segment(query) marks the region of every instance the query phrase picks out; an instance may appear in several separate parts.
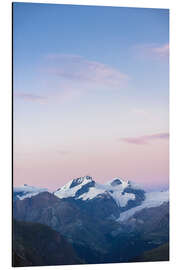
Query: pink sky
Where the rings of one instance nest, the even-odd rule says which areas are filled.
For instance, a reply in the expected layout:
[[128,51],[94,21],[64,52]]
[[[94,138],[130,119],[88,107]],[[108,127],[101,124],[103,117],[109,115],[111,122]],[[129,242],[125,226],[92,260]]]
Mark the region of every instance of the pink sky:
[[160,138],[160,139],[150,141],[149,144],[144,144],[140,145],[135,143],[128,143],[120,141],[111,142],[107,140],[102,143],[83,144],[82,148],[78,145],[69,151],[57,151],[57,149],[51,151],[46,149],[38,151],[36,149],[30,153],[19,155],[15,153],[14,172],[15,185],[18,186],[25,183],[37,186],[47,187],[53,190],[61,186],[72,179],[81,176],[90,175],[98,182],[105,182],[115,177],[118,177],[137,182],[146,188],[153,188],[168,187],[169,164],[168,139],[164,139]]
[[102,183],[118,177],[137,182],[148,188],[161,188],[168,187],[169,175],[169,11],[158,9],[143,9],[73,6],[67,5],[44,5],[16,3],[14,7],[14,46],[13,50],[14,64],[13,80],[14,108],[14,186],[26,184],[54,189],[58,188],[73,178],[89,174],[97,181]]

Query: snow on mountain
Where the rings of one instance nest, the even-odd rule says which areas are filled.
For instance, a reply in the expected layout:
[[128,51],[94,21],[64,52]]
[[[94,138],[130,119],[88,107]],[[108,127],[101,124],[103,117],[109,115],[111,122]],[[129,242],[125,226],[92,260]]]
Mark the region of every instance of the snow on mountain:
[[60,198],[74,197],[76,196],[76,192],[79,190],[84,186],[88,184],[90,184],[94,182],[91,177],[87,176],[83,177],[82,177],[75,179],[72,180],[66,184],[65,185],[54,192],[54,195]]
[[15,199],[19,199],[22,200],[26,198],[29,198],[38,194],[42,192],[48,191],[48,189],[44,188],[42,188],[30,186],[26,184],[22,185],[24,186],[16,187],[15,186],[13,191]]
[[165,202],[168,202],[169,200],[169,191],[165,191],[157,192],[153,191],[155,192],[149,192],[145,193],[145,199],[142,203],[141,205],[134,207],[120,214],[120,216],[117,220],[117,221],[122,222],[128,219],[134,215],[135,213],[140,211],[145,208],[148,208],[155,207],[159,206]]
[[129,200],[135,200],[136,198],[135,192],[133,192],[133,189],[137,189],[138,187],[134,185],[129,181],[127,181],[117,178],[112,179],[114,180],[109,181],[105,184],[100,184],[96,182],[89,176],[85,176],[73,180],[69,182],[65,185],[54,192],[54,195],[60,198],[65,198],[72,197],[78,200],[80,199],[84,201],[89,200],[100,197],[104,195],[109,195],[116,203],[119,207],[125,207],[127,204]]
[[130,199],[133,200],[135,199],[135,195],[131,193],[129,193],[123,192],[126,187],[128,187],[129,186],[125,184],[127,183],[123,183],[122,185],[116,185],[114,186],[110,184],[100,184],[96,183],[94,187],[90,187],[88,191],[89,192],[83,193],[80,197],[79,195],[78,199],[86,200],[90,200],[94,198],[103,194],[108,194],[114,199],[118,206],[122,207],[126,206],[127,203]]
[[114,178],[106,183],[106,185],[111,185],[109,186],[117,187],[117,186],[121,188],[122,189],[126,188],[131,183],[128,181],[126,181],[117,177],[115,178]]

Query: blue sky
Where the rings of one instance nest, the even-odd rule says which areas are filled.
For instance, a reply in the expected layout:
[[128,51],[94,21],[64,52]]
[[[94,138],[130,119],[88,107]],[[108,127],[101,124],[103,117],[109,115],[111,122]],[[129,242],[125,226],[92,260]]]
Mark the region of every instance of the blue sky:
[[[164,9],[148,9],[60,5],[13,3],[13,16],[14,98],[14,110],[15,128],[14,132],[15,150],[15,183],[22,184],[27,174],[30,184],[48,185],[51,177],[54,179],[51,183],[53,187],[66,182],[68,177],[75,177],[87,172],[102,181],[118,175],[123,178],[132,178],[136,181],[147,185],[168,186],[168,145],[167,136],[169,128],[168,118],[169,74],[168,54],[169,50],[169,11]],[[150,146],[144,143],[144,137],[150,141]],[[100,163],[99,168],[94,169],[95,161]],[[136,169],[133,159],[138,156]],[[45,169],[46,164],[51,164],[51,169]],[[104,167],[110,164],[109,169]]]

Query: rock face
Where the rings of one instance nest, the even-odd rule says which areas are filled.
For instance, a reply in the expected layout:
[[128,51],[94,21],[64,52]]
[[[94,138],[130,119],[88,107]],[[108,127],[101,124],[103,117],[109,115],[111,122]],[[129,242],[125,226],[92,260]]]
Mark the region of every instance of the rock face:
[[[103,185],[96,182],[89,176],[74,179],[53,193],[47,191],[43,191],[26,197],[17,197],[13,205],[13,212],[14,218],[18,221],[40,223],[50,227],[64,237],[74,248],[78,257],[85,263],[126,262],[129,261],[135,261],[137,257],[146,251],[157,247],[169,241],[169,215],[168,192],[160,192],[148,193],[135,185],[131,182],[116,178]],[[19,253],[15,252],[15,258],[19,261]]]
[[79,259],[75,253],[75,252],[71,245],[57,232],[53,230],[49,227],[41,224],[35,223],[19,222],[14,219],[13,226],[13,266],[33,266],[54,265],[75,264],[79,264],[83,261]]
[[59,232],[60,227],[64,226],[68,223],[78,220],[80,213],[77,208],[74,204],[67,201],[61,200],[52,194],[48,192],[44,192],[30,198],[27,198],[23,200],[16,200],[13,207],[14,213],[14,218],[18,220],[37,222],[48,225]]
[[[87,260],[89,263],[89,258],[96,256],[99,254],[105,254],[107,251],[107,236],[111,229],[116,227],[116,222],[109,220],[103,220],[100,218],[96,218],[90,215],[88,211],[84,208],[73,201],[60,199],[53,195],[47,192],[44,192],[30,198],[27,198],[23,200],[18,200],[14,202],[14,218],[19,221],[34,222],[48,225],[55,230],[59,232],[71,243],[79,250],[86,251]],[[91,255],[92,252],[95,255]]]

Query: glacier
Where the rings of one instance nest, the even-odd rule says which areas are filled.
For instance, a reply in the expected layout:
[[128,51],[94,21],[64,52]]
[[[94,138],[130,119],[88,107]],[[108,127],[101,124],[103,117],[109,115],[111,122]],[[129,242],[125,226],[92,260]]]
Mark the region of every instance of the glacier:
[[145,193],[145,199],[142,203],[141,205],[134,207],[120,214],[120,216],[117,220],[118,222],[122,222],[125,221],[134,215],[135,213],[140,211],[144,209],[144,208],[148,208],[157,207],[161,205],[165,202],[168,202],[169,200],[169,191],[152,191],[154,192],[149,192]]

